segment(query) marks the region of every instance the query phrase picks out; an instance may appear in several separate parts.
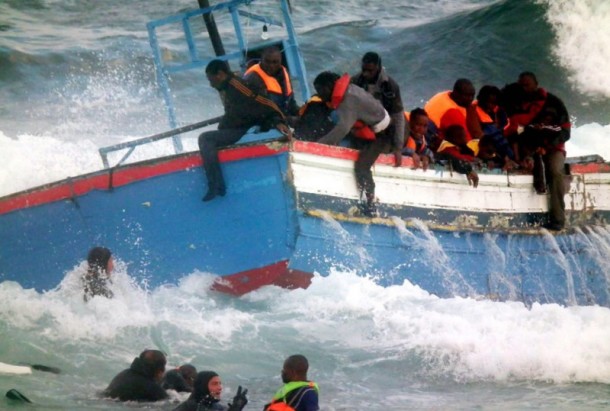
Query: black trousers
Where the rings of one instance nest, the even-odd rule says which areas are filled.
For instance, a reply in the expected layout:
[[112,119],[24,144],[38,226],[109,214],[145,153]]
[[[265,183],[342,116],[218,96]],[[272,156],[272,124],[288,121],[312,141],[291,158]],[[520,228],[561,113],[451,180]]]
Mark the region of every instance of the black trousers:
[[374,140],[369,142],[365,142],[359,152],[358,158],[355,163],[355,175],[358,189],[366,193],[367,200],[371,201],[374,199],[375,191],[375,185],[372,173],[371,168],[381,153],[386,153],[390,151],[391,147],[391,142],[387,139],[378,137]]
[[207,177],[209,190],[213,190],[216,192],[225,191],[226,187],[218,159],[218,149],[235,143],[241,139],[246,132],[248,128],[241,128],[237,129],[221,129],[202,133],[199,137],[198,142],[200,152],[203,162],[203,166]]

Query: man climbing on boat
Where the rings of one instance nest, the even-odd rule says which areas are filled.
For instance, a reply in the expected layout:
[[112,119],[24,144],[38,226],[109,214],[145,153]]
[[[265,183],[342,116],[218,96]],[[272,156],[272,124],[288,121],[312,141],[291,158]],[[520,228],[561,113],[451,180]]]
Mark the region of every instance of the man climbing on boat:
[[290,78],[288,71],[282,64],[282,54],[279,46],[271,46],[264,49],[261,55],[261,61],[247,69],[244,78],[248,85],[252,87],[254,91],[272,100],[282,111],[287,116],[298,116],[299,108],[295,100]]
[[227,62],[219,59],[214,59],[206,66],[206,75],[211,86],[219,91],[225,112],[221,119],[217,130],[205,132],[200,135],[198,141],[204,169],[208,180],[208,191],[202,200],[207,201],[226,194],[226,186],[218,158],[218,149],[236,143],[252,126],[259,126],[262,132],[275,127],[288,138],[292,138],[292,133],[286,122],[285,116],[275,103],[269,99],[255,93],[239,78],[232,73]]
[[[455,82],[452,90],[438,93],[431,98],[426,104],[424,108],[430,119],[436,126],[439,132],[439,136],[443,139],[446,130],[449,126],[456,125],[461,126],[466,132],[466,140],[470,141],[472,137],[468,128],[466,120],[467,110],[474,101],[475,93],[475,88],[471,81],[462,77]],[[436,151],[436,146],[431,148]]]
[[[354,84],[350,84],[350,78],[348,74],[340,75],[330,72],[321,72],[314,81],[314,86],[321,99],[326,102],[335,110],[337,121],[332,130],[318,140],[319,143],[337,145],[351,132],[359,138],[373,140],[390,125],[390,116],[381,103],[368,92]],[[365,173],[356,173],[358,188],[367,196],[363,205],[363,215],[372,216],[376,213],[374,202],[374,182],[371,175],[370,179],[366,178]]]
[[384,130],[376,134],[375,140],[357,139],[360,144],[360,151],[355,164],[356,179],[359,188],[365,192],[366,200],[364,214],[375,214],[374,197],[375,185],[372,174],[371,168],[381,153],[393,152],[395,160],[395,166],[400,167],[402,160],[401,150],[404,146],[405,124],[404,110],[399,86],[396,81],[387,74],[382,64],[381,58],[376,52],[368,52],[363,55],[361,63],[361,72],[351,78],[351,82],[365,90],[381,103],[389,115],[391,120],[389,126]]
[[546,194],[548,184],[549,194],[549,218],[544,227],[556,231],[564,229],[565,223],[565,162],[566,154],[565,143],[570,137],[571,124],[568,112],[562,100],[539,86],[535,74],[531,72],[524,72],[519,75],[517,92],[511,96],[512,100],[506,104],[514,109],[510,114],[508,125],[505,129],[505,135],[512,141],[516,142],[519,158],[534,157],[534,184],[536,191],[540,194]]

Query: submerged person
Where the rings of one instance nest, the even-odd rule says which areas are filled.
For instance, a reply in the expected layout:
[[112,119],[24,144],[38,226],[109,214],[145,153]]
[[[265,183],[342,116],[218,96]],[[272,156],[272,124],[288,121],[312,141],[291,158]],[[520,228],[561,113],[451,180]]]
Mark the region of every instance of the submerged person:
[[145,350],[137,357],[133,361],[130,368],[124,370],[115,376],[107,388],[103,391],[102,395],[121,401],[128,401],[151,402],[162,400],[168,398],[168,395],[160,384],[162,378],[165,370],[166,362],[166,358],[163,352],[156,350]]
[[297,411],[319,411],[318,385],[314,382],[308,380],[307,375],[309,366],[307,358],[304,355],[290,355],[284,362],[281,374],[282,380],[284,384],[273,397],[272,402],[266,405],[264,411],[280,411],[290,409]]
[[176,368],[168,371],[167,371],[164,376],[161,384],[164,389],[172,389],[178,392],[192,392],[194,381],[197,375],[197,368],[190,364],[184,364]]
[[226,194],[226,187],[218,157],[218,149],[235,143],[241,139],[250,127],[259,126],[263,132],[275,127],[290,139],[292,134],[284,115],[277,105],[269,99],[255,93],[239,78],[232,73],[226,61],[215,59],[206,66],[206,75],[211,86],[220,92],[225,111],[218,126],[218,130],[204,132],[199,137],[198,142],[205,172],[208,182],[208,190],[202,201],[209,201],[215,198]]
[[114,268],[114,263],[111,252],[108,248],[102,247],[94,247],[89,251],[87,259],[88,265],[87,271],[82,278],[84,293],[83,298],[86,301],[96,296],[103,296],[107,298],[111,298],[115,295],[109,288],[111,281],[110,276]]
[[194,383],[193,390],[191,394],[187,400],[174,409],[174,411],[240,411],[244,408],[248,401],[246,396],[248,389],[243,390],[240,385],[232,402],[226,407],[220,404],[221,396],[223,388],[221,380],[218,374],[213,371],[203,371],[198,373]]

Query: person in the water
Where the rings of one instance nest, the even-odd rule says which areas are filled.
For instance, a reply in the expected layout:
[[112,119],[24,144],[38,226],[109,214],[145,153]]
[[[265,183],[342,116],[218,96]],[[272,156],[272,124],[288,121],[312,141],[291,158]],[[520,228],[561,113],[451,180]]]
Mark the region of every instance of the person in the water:
[[86,302],[96,296],[103,296],[111,299],[114,295],[108,285],[112,283],[110,277],[114,267],[114,263],[111,251],[105,247],[94,247],[89,251],[87,259],[88,263],[88,267],[87,271],[82,278],[84,293],[83,297]]
[[165,390],[172,389],[178,392],[192,392],[195,379],[197,375],[197,368],[190,364],[185,364],[174,369],[167,371],[164,376],[161,385]]
[[124,370],[114,377],[107,388],[103,391],[102,395],[108,397],[122,401],[154,402],[168,398],[168,395],[162,387],[160,383],[165,371],[166,361],[166,357],[163,352],[156,350],[145,350],[137,357],[133,361],[130,368]]
[[192,393],[187,400],[174,409],[174,411],[240,411],[244,408],[248,401],[246,396],[248,389],[243,390],[240,385],[232,402],[226,407],[220,404],[221,396],[223,388],[221,380],[218,374],[213,371],[201,371],[196,377]]

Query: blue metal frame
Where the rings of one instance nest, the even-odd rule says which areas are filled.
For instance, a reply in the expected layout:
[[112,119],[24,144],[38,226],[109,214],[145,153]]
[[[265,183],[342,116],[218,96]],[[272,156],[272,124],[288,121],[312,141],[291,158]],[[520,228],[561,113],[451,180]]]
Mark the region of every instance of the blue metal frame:
[[[238,60],[241,67],[245,67],[245,58],[248,47],[245,41],[240,18],[242,16],[273,25],[284,27],[286,31],[286,37],[281,40],[284,47],[284,53],[290,73],[298,79],[299,87],[303,101],[309,100],[310,94],[305,66],[299,47],[287,0],[280,0],[280,6],[283,22],[269,17],[254,14],[249,11],[239,10],[243,6],[248,6],[256,0],[233,0],[202,9],[192,10],[147,23],[150,44],[153,52],[157,81],[167,107],[170,127],[173,129],[177,127],[178,122],[175,108],[169,85],[169,74],[200,68],[207,65],[210,61],[217,58],[225,60]],[[218,56],[199,58],[189,19],[197,16],[226,10],[231,14],[234,31],[240,51]],[[189,62],[181,64],[166,64],[163,60],[156,29],[160,27],[182,22],[185,40],[189,51]],[[173,136],[174,150],[178,153],[184,150],[179,136]],[[262,42],[256,46],[256,49],[266,43]],[[275,38],[274,42],[280,41]]]

